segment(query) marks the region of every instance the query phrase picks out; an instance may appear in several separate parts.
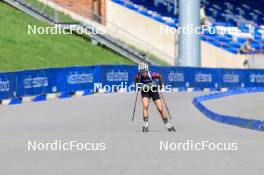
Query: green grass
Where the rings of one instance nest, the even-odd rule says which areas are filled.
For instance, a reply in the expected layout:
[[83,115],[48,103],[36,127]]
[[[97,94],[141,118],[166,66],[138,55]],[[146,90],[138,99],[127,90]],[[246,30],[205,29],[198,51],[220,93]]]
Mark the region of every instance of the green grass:
[[27,33],[28,25],[35,25],[41,27],[49,26],[48,24],[42,23],[27,15],[1,2],[0,3],[0,71],[4,71],[50,67],[60,67],[78,65],[110,64],[134,64],[131,61],[107,49],[97,46],[78,36],[74,35],[36,35]]
[[54,18],[55,13],[57,13],[57,17],[58,23],[78,23],[78,22],[70,17],[70,16],[63,13],[55,10],[55,9],[52,8],[47,5],[44,4],[37,0],[22,0],[24,1],[29,5],[33,7],[36,10],[41,11],[41,13],[45,14],[50,18]]

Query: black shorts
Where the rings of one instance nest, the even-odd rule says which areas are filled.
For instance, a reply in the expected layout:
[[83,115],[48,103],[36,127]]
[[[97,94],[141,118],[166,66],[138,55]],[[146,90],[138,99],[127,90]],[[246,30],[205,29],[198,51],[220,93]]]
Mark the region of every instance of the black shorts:
[[157,90],[156,92],[148,91],[147,92],[141,91],[142,97],[142,98],[145,97],[150,99],[151,97],[153,100],[154,101],[161,99],[160,98],[159,92]]

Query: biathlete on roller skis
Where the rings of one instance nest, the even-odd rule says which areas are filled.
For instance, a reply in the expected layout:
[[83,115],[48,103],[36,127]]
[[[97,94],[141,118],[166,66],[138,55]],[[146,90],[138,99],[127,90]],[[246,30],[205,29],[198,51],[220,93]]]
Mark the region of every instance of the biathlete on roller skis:
[[[135,83],[137,88],[137,92],[136,101],[137,101],[138,92],[141,91],[143,110],[143,122],[144,120],[143,128],[143,132],[148,132],[149,130],[149,122],[148,124],[149,116],[149,105],[151,97],[157,109],[160,114],[163,121],[168,131],[172,131],[174,132],[176,131],[173,125],[169,122],[167,111],[168,112],[169,114],[169,112],[164,98],[161,93],[161,95],[166,106],[167,112],[165,110],[164,110],[162,102],[159,91],[163,88],[163,81],[162,77],[159,73],[155,72],[151,72],[147,63],[140,63],[138,66],[138,72],[135,77]],[[135,103],[134,112],[135,114],[136,103],[135,101]],[[132,120],[132,122],[134,118],[134,113],[133,116]]]

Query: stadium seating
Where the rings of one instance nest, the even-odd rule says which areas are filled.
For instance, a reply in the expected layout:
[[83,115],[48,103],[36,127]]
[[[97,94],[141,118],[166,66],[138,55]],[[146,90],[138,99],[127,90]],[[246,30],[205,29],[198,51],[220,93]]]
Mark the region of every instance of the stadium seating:
[[[218,31],[217,34],[212,34],[206,31],[201,37],[201,39],[215,46],[220,47],[234,54],[238,54],[241,46],[248,38],[253,38],[253,42],[251,43],[251,47],[255,48],[256,51],[253,53],[263,53],[264,49],[264,16],[262,13],[264,10],[264,0],[256,0],[252,1],[244,0],[202,0],[202,4],[206,4],[206,14],[210,22],[210,27],[214,28]],[[111,0],[114,2],[124,6],[139,13],[143,15],[151,18],[157,21],[168,25],[168,26],[178,28],[178,17],[177,10],[174,9],[174,0]],[[220,34],[218,33],[229,30],[229,34]]]

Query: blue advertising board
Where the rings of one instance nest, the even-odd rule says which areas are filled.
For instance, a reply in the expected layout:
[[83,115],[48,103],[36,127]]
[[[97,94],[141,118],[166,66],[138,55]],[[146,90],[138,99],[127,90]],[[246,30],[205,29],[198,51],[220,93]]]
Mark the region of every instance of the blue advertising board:
[[17,86],[16,88],[18,97],[25,96],[35,95],[49,93],[55,92],[56,84],[56,74],[56,69],[42,69],[38,70],[29,70],[25,71],[17,72],[16,76],[17,82]]
[[[51,68],[35,70],[29,70],[14,72],[0,73],[0,100],[19,97],[45,94],[50,93],[83,91],[88,90],[95,91],[101,87],[107,85],[111,86],[123,84],[124,85],[129,85],[133,84],[135,76],[137,72],[137,67],[133,65],[97,65],[93,66],[80,66],[61,68]],[[231,69],[196,68],[184,67],[171,67],[151,66],[151,71],[159,72],[162,75],[165,85],[169,85],[173,88],[185,88],[189,87],[196,88],[229,88],[254,87],[264,87],[264,70],[253,70]]]
[[4,99],[13,98],[17,95],[16,92],[17,84],[16,80],[17,76],[16,78],[16,73],[0,73],[0,99]]
[[93,88],[93,84],[97,82],[100,82],[100,66],[89,66],[84,67],[72,67],[61,69],[57,69],[56,74],[56,81],[55,79],[56,85],[56,91],[61,92],[72,92],[84,90],[91,89]]

